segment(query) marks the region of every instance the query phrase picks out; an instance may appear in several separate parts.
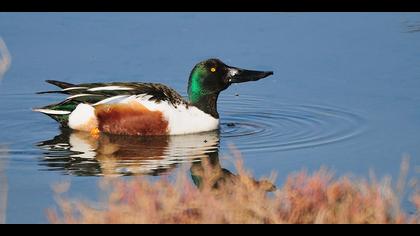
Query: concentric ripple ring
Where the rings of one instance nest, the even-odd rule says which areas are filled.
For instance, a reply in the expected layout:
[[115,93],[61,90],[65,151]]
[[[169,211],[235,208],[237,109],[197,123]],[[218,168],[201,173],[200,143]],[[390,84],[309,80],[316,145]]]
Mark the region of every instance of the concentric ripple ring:
[[[316,105],[300,104],[290,104],[271,102],[269,105],[261,98],[249,96],[230,96],[222,100],[222,104],[219,106],[221,111],[221,139],[233,143],[240,151],[245,152],[277,151],[304,148],[317,146],[345,140],[360,134],[365,130],[365,120],[358,115],[340,108]],[[223,107],[229,107],[229,109],[223,109]]]

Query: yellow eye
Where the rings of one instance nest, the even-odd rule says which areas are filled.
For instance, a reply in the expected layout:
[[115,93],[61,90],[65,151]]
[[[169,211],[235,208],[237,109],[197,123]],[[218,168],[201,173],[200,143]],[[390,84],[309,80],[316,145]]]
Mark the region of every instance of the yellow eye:
[[216,70],[215,66],[214,68],[213,66],[210,70],[211,72],[215,72]]

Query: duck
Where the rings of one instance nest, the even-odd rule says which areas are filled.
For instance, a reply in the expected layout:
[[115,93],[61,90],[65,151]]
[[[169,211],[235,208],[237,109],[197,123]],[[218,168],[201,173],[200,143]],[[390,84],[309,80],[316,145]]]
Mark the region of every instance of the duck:
[[191,71],[188,82],[188,99],[184,99],[180,94],[173,89],[160,83],[134,82],[90,83],[75,84],[54,80],[46,80],[47,83],[57,86],[61,90],[38,92],[38,94],[58,93],[69,95],[65,100],[39,108],[34,108],[33,111],[45,114],[57,121],[62,127],[74,130],[89,132],[95,136],[105,133],[118,135],[143,136],[168,135],[183,135],[210,131],[219,129],[220,118],[217,109],[217,101],[220,93],[233,84],[260,80],[274,74],[273,71],[262,71],[243,69],[227,65],[217,58],[210,58],[196,64]]

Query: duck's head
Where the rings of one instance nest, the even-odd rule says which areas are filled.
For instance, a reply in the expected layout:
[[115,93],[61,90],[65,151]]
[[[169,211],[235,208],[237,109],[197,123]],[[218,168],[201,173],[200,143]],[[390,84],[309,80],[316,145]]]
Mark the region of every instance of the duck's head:
[[197,64],[191,72],[188,85],[188,94],[191,104],[216,118],[220,117],[217,112],[217,99],[220,92],[228,88],[232,83],[240,83],[259,80],[273,74],[273,71],[262,71],[248,70],[226,65],[220,59],[208,59]]

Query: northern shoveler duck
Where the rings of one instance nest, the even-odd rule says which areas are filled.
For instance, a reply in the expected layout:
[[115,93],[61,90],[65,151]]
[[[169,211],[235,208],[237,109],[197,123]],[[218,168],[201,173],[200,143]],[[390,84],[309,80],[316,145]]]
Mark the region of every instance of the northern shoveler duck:
[[197,64],[190,74],[188,86],[188,101],[184,100],[176,91],[162,84],[154,83],[123,82],[72,84],[59,81],[47,80],[48,83],[58,86],[62,90],[42,92],[38,94],[51,93],[59,93],[71,95],[61,102],[33,110],[46,114],[59,122],[62,126],[81,131],[86,131],[96,135],[102,132],[121,135],[175,135],[195,133],[219,129],[219,115],[217,111],[217,100],[220,92],[226,89],[233,83],[239,83],[258,80],[273,74],[273,71],[259,71],[247,70],[229,66],[218,59],[208,59]]

